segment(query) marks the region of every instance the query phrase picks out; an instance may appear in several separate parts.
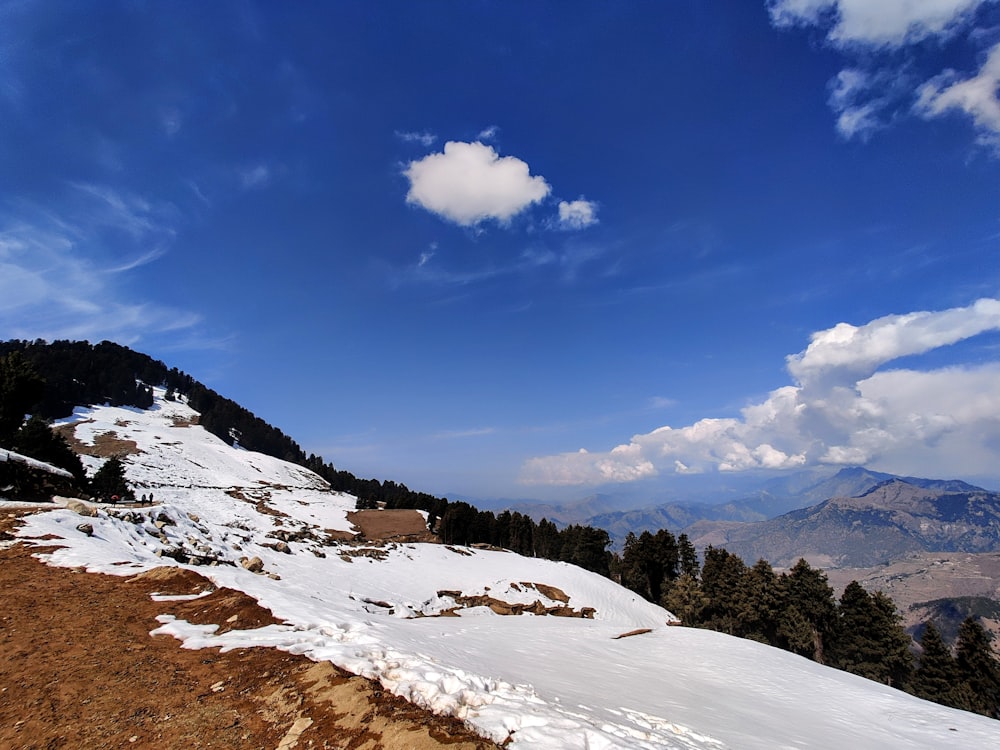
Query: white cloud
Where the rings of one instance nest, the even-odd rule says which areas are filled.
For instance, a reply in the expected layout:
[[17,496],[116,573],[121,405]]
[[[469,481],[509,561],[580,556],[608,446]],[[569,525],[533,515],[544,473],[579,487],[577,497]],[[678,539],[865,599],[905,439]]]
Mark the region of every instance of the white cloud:
[[960,24],[966,21],[978,7],[993,0],[769,0],[768,7],[773,21],[779,26],[804,25],[825,25],[830,21],[835,21],[828,34],[828,40],[839,45],[857,44],[897,46],[915,42],[928,37],[950,33]]
[[530,459],[523,468],[522,479],[526,483],[575,485],[630,481],[663,473],[787,469],[824,464],[865,464],[894,473],[949,476],[996,474],[1000,459],[1000,364],[954,366],[923,372],[911,369],[879,369],[901,357],[925,353],[988,332],[1000,331],[1000,299],[982,299],[965,308],[885,316],[860,327],[844,323],[814,334],[807,349],[787,358],[788,371],[797,383],[773,390],[766,399],[742,409],[739,417],[701,420],[682,428],[661,427],[605,452],[579,452]]
[[880,111],[887,103],[885,99],[872,96],[871,92],[875,85],[870,75],[863,71],[854,68],[841,70],[831,83],[831,94],[828,101],[831,107],[838,115],[836,126],[838,131],[846,138],[858,137],[865,141],[876,130],[882,126]]
[[9,337],[29,339],[111,339],[128,344],[149,334],[193,328],[201,320],[196,313],[137,300],[125,287],[130,273],[162,256],[175,231],[163,219],[173,211],[170,206],[154,205],[137,195],[99,185],[73,183],[67,210],[41,209],[21,202],[7,217],[0,214],[0,329]]
[[910,71],[933,63],[934,57],[916,43],[929,39],[958,39],[958,44],[974,45],[993,35],[973,32],[959,38],[959,34],[976,22],[978,10],[998,0],[767,0],[772,21],[776,27],[813,26],[827,30],[827,41],[854,61],[831,82],[830,105],[837,115],[837,129],[843,136],[865,138],[882,125],[893,109],[912,110],[925,117],[935,117],[950,111],[965,112],[986,135],[985,140],[995,142],[1000,133],[1000,101],[997,96],[1000,78],[1000,46],[992,48],[977,74],[946,70],[926,79],[926,72],[915,79]]
[[948,70],[927,82],[919,89],[915,110],[926,117],[937,116],[953,110],[961,111],[971,116],[978,127],[985,132],[1000,135],[1000,100],[997,93],[1000,88],[1000,43],[991,49],[986,60],[976,75],[963,80],[956,71]]
[[889,315],[859,327],[844,323],[814,334],[806,351],[787,357],[788,370],[802,385],[809,386],[818,381],[836,380],[846,386],[861,376],[872,374],[878,366],[903,356],[922,353],[954,343],[989,330],[1000,330],[1000,299],[982,299],[967,307],[935,312],[918,312],[902,315]]
[[494,139],[499,131],[498,126],[493,125],[482,130],[478,135],[476,140],[483,141],[489,141]]
[[597,204],[582,198],[571,202],[561,201],[558,206],[559,218],[559,226],[564,229],[577,230],[599,223],[596,216]]
[[417,143],[425,147],[429,147],[437,140],[437,136],[426,131],[422,132],[415,132],[395,131],[395,135],[401,140],[408,143]]
[[407,202],[417,205],[461,226],[474,226],[491,219],[503,224],[509,223],[512,217],[548,196],[551,189],[543,177],[531,175],[528,164],[513,156],[500,157],[493,148],[480,142],[470,143],[451,141],[445,144],[443,153],[435,153],[410,163],[403,173],[410,181]]

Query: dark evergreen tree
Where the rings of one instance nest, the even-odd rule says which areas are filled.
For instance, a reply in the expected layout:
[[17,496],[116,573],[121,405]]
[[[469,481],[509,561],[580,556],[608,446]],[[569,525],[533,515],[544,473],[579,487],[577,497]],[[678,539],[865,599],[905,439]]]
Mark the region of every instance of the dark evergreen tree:
[[0,446],[10,447],[15,435],[24,421],[25,417],[42,398],[45,390],[45,382],[20,352],[15,351],[0,357]]
[[745,608],[739,613],[743,621],[740,634],[744,637],[771,645],[777,645],[777,633],[782,605],[782,594],[777,576],[772,567],[766,560],[760,559],[742,578],[739,600]]
[[994,718],[1000,718],[1000,664],[994,654],[988,633],[974,617],[968,617],[961,624],[956,645],[956,660],[960,678],[969,686],[972,701],[968,709]]
[[693,578],[697,579],[701,573],[696,550],[686,533],[681,533],[677,539],[679,558],[680,573],[685,574]]
[[607,549],[610,545],[610,538],[605,530],[588,526],[570,525],[559,533],[560,543],[559,560],[570,563],[607,577],[610,573],[610,562],[611,556]]
[[129,487],[125,478],[124,465],[121,459],[117,456],[113,456],[106,461],[95,474],[91,481],[91,485],[96,496],[100,499],[106,501],[116,497],[123,502],[134,502],[134,494]]
[[64,437],[52,429],[48,421],[38,416],[32,416],[14,436],[12,448],[17,452],[63,469],[70,472],[81,489],[86,486],[86,473],[78,454],[74,452]]
[[560,547],[559,531],[555,524],[544,517],[539,523],[533,534],[533,539],[534,555],[541,558],[553,560],[558,559]]
[[958,665],[933,622],[928,622],[920,640],[921,652],[911,685],[914,694],[927,700],[954,707],[963,707],[969,701],[961,689],[961,681]]
[[[663,592],[663,583],[667,573],[669,563],[665,556],[661,536],[665,532],[661,531],[655,536],[648,531],[643,531],[638,537],[630,531],[626,537],[621,560],[621,583],[627,588],[638,593],[649,601],[659,602]],[[674,561],[674,574],[671,578],[676,577],[676,561]],[[674,556],[676,559],[676,544],[674,544]]]
[[826,575],[820,570],[812,568],[804,559],[800,559],[790,571],[779,578],[783,602],[782,620],[778,628],[779,645],[786,649],[810,658],[820,663],[825,663],[825,644],[829,640],[836,625],[836,603],[832,589],[828,584]]
[[705,549],[701,575],[701,591],[708,601],[701,615],[701,624],[705,627],[734,635],[743,635],[743,616],[748,608],[745,600],[746,592],[743,579],[748,569],[740,557],[724,549],[710,546]]
[[900,624],[900,618],[892,601],[880,592],[870,596],[855,580],[846,587],[840,601],[836,633],[831,646],[831,664],[846,671],[896,687],[901,687],[908,681],[912,668],[912,657],[909,650],[910,639]]
[[699,626],[704,621],[704,612],[709,603],[708,597],[702,592],[699,581],[687,573],[682,573],[666,593],[661,604],[681,620],[682,624],[693,626]]

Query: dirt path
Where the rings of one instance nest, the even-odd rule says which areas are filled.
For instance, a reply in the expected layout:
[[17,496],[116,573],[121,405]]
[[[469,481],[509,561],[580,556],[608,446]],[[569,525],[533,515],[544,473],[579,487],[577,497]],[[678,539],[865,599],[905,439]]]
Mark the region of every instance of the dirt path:
[[[458,721],[435,716],[384,692],[377,683],[347,674],[326,663],[320,664],[272,649],[239,649],[223,654],[216,649],[185,651],[172,636],[149,636],[158,614],[171,613],[194,622],[212,622],[240,628],[257,627],[273,621],[269,612],[241,593],[223,588],[202,599],[180,602],[152,602],[151,592],[194,593],[208,582],[193,572],[156,571],[129,579],[49,567],[30,556],[32,551],[19,544],[0,553],[0,749],[64,748],[233,749],[291,750],[295,748],[423,749],[446,746],[471,750],[498,747],[469,732]],[[0,510],[0,540],[15,522],[13,515]]]

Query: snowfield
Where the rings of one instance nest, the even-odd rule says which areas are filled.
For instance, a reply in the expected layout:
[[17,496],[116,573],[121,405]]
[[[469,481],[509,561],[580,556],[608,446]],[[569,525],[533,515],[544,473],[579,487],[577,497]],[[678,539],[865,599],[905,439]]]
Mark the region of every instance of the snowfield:
[[[151,410],[106,407],[81,408],[69,419],[79,440],[91,444],[109,433],[136,446],[124,460],[137,496],[152,493],[155,505],[139,508],[98,507],[97,516],[85,518],[67,507],[31,516],[19,533],[26,539],[52,534],[63,547],[43,556],[50,564],[126,576],[163,565],[182,565],[257,599],[285,624],[215,635],[213,626],[198,626],[164,616],[154,634],[173,634],[189,648],[269,646],[323,660],[377,680],[394,693],[440,713],[456,715],[485,736],[523,748],[682,748],[699,749],[850,748],[1000,748],[1000,722],[934,704],[770,647],[708,631],[671,626],[674,616],[606,579],[566,564],[526,558],[511,553],[428,544],[366,544],[338,541],[336,532],[352,531],[346,514],[355,508],[355,497],[330,492],[322,479],[303,468],[227,445],[192,423],[197,415],[183,403],[165,401],[160,390]],[[513,604],[594,608],[593,619],[536,615],[502,616],[485,606],[461,609],[456,616],[435,616],[456,606],[455,594],[484,595]],[[264,569],[251,573],[241,562],[259,557]],[[93,527],[90,536],[76,528],[84,521]],[[84,458],[91,471],[103,461]],[[615,638],[639,628],[650,632]]]

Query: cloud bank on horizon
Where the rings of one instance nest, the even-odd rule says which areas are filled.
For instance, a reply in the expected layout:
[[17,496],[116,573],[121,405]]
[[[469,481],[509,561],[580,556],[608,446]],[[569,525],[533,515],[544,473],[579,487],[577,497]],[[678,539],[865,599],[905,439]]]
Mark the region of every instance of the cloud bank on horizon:
[[[866,138],[907,110],[927,119],[958,112],[971,118],[983,142],[1000,148],[1000,44],[996,20],[985,16],[996,9],[996,0],[788,0],[769,0],[768,7],[772,23],[779,28],[814,27],[826,32],[826,42],[851,61],[831,82],[830,106],[837,115],[837,130],[846,138]],[[921,79],[921,71],[913,59],[916,48],[929,44],[941,46],[954,42],[973,49],[980,66],[975,72],[946,68]]]
[[956,474],[978,471],[998,458],[1000,439],[1000,363],[958,365],[924,371],[905,367],[881,370],[881,366],[908,356],[924,354],[987,332],[1000,331],[1000,299],[985,298],[963,308],[884,316],[859,327],[844,322],[813,334],[806,350],[786,357],[787,369],[795,383],[772,391],[764,401],[743,407],[740,418],[706,418],[684,428],[661,427],[605,452],[581,451],[531,459],[524,465],[521,478],[527,484],[588,485],[629,482],[670,473],[732,472],[759,469],[781,470],[823,465],[867,465],[904,474],[939,469]]

